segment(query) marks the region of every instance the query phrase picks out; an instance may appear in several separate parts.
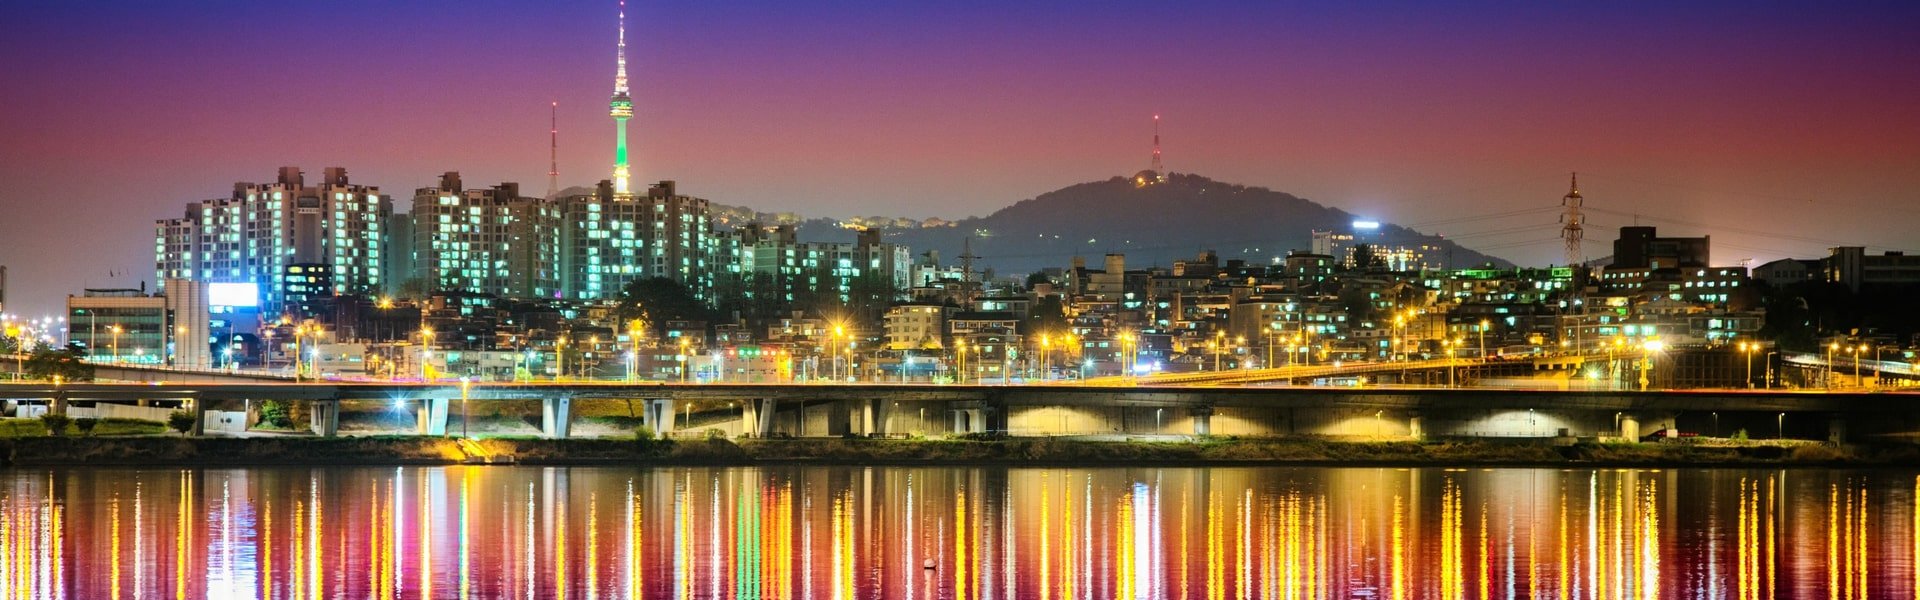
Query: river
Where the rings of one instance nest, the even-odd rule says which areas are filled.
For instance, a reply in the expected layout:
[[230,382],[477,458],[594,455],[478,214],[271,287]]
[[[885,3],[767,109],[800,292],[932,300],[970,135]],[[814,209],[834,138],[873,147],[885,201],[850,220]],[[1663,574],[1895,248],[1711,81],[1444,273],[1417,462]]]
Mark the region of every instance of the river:
[[1917,473],[1896,471],[1675,469],[1643,470],[1312,468],[1064,468],[781,466],[706,468],[463,467],[0,470],[0,598],[272,597],[277,598],[1091,598],[1828,598],[1913,597],[1920,588]]

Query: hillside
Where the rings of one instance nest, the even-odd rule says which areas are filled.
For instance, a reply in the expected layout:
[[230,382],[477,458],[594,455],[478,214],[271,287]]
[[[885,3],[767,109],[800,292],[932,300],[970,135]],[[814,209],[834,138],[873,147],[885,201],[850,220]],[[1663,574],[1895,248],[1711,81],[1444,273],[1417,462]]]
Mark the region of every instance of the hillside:
[[[973,251],[979,264],[1005,274],[1068,266],[1073,256],[1083,256],[1094,266],[1106,252],[1126,253],[1130,267],[1166,266],[1211,248],[1224,259],[1269,260],[1290,250],[1310,248],[1313,229],[1348,231],[1356,216],[1278,191],[1216,182],[1201,176],[1175,173],[1165,183],[1142,187],[1123,177],[1075,185],[1014,204],[985,217],[959,220],[952,227],[888,229],[888,241],[910,245],[916,254],[935,249],[945,264],[958,260],[964,237],[974,233]],[[1395,225],[1382,222],[1378,240],[1390,244],[1436,243],[1453,251],[1440,260],[1458,267],[1492,262],[1504,266],[1510,263]]]

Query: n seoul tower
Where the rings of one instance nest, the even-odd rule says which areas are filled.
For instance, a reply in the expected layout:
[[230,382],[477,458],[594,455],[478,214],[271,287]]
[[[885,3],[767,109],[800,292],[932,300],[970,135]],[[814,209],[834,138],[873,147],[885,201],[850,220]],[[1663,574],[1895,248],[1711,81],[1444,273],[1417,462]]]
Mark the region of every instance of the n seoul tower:
[[620,0],[619,33],[617,52],[617,67],[615,79],[614,92],[610,102],[610,113],[616,122],[616,150],[613,177],[614,190],[616,194],[629,194],[630,171],[627,144],[627,122],[633,115],[632,102],[629,91],[625,60],[624,25],[624,0]]

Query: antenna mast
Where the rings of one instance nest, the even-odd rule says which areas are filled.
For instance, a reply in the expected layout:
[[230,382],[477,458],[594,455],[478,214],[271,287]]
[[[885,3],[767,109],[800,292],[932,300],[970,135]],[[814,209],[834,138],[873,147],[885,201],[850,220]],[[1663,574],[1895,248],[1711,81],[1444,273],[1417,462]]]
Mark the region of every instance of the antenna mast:
[[1577,180],[1577,173],[1572,173],[1569,193],[1564,196],[1562,201],[1565,212],[1562,216],[1562,237],[1566,244],[1565,257],[1569,267],[1578,266],[1582,261],[1582,247],[1584,232],[1584,217],[1581,211],[1584,199],[1578,189]]
[[962,261],[963,275],[961,284],[963,295],[968,306],[971,306],[977,288],[972,285],[975,259],[979,258],[972,253],[971,246],[971,240],[977,235],[977,231],[967,235],[963,240],[963,251],[960,257]]
[[547,198],[552,198],[558,193],[557,150],[557,100],[551,103],[550,112],[550,159],[549,186],[547,194]]
[[1160,115],[1156,113],[1153,117],[1153,128],[1154,130],[1151,169],[1164,180],[1166,174],[1163,167],[1162,158],[1159,126],[1160,124]]

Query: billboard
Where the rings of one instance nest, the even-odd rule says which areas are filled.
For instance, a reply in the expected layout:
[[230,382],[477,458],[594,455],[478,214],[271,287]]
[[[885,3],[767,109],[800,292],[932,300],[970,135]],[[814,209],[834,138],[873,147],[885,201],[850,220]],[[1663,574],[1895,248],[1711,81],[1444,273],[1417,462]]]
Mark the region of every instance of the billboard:
[[208,288],[208,302],[210,306],[257,308],[259,304],[259,292],[258,285],[254,283],[209,283]]

